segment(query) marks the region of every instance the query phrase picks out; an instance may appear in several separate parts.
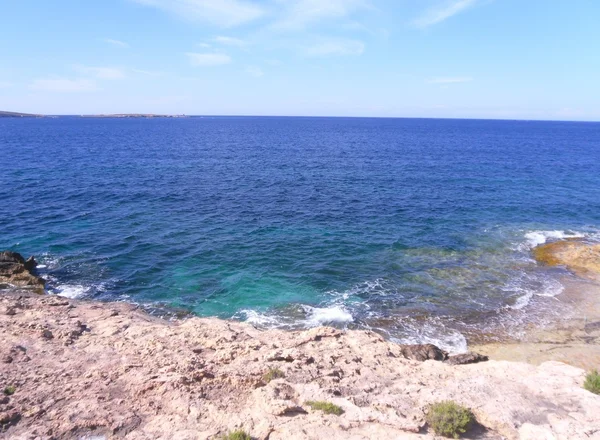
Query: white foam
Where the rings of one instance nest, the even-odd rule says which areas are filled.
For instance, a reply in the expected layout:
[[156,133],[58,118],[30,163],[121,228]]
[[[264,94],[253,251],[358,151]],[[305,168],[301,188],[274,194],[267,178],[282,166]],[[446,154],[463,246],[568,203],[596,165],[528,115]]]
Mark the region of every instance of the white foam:
[[544,231],[541,230],[537,231],[533,231],[525,234],[525,237],[530,248],[532,248],[545,243],[550,239],[557,240],[562,240],[576,238],[584,238],[585,234],[579,232],[565,231],[556,230],[548,231]]
[[335,306],[323,308],[304,306],[303,308],[308,312],[308,316],[304,323],[306,327],[315,327],[332,323],[349,323],[354,321],[353,316],[344,308],[340,306]]
[[246,309],[248,310],[242,310],[238,312],[244,315],[248,323],[262,327],[281,327],[283,323],[275,316],[266,314],[260,313],[254,310]]
[[246,322],[260,327],[273,328],[310,328],[332,324],[346,324],[354,321],[352,314],[347,311],[344,307],[337,305],[323,308],[304,305],[299,306],[304,311],[305,315],[304,319],[295,319],[286,316],[267,313],[263,313],[249,309],[242,310],[238,313],[244,316]]
[[390,338],[391,341],[402,344],[432,344],[451,354],[467,353],[468,349],[467,340],[463,334],[457,331],[447,328],[441,322],[437,324],[435,317],[431,321],[425,322],[404,323],[410,335],[398,338]]
[[56,294],[67,298],[74,299],[78,298],[86,294],[91,288],[81,285],[72,285],[66,284],[57,286],[53,289]]
[[507,292],[515,292],[521,295],[516,300],[514,304],[506,306],[507,309],[520,310],[527,306],[535,296],[542,297],[554,297],[560,294],[564,291],[564,286],[558,280],[547,277],[542,277],[532,274],[522,274],[521,278],[515,280],[502,289]]

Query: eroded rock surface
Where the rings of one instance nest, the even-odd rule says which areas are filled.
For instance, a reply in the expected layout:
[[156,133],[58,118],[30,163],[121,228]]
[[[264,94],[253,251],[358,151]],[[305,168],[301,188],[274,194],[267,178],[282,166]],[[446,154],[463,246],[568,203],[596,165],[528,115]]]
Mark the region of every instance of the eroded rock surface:
[[35,290],[39,293],[43,293],[45,281],[41,278],[32,273],[37,264],[33,256],[26,260],[18,253],[8,251],[0,252],[0,285],[7,285],[21,287],[31,288]]
[[544,244],[539,246],[534,249],[533,254],[537,261],[552,266],[563,265],[580,276],[593,280],[600,281],[600,244],[591,244],[581,241],[569,240],[567,241],[560,241]]
[[[329,327],[300,332],[260,331],[247,324],[210,319],[191,318],[174,324],[153,318],[127,304],[82,302],[26,292],[0,293],[0,386],[15,392],[0,395],[0,438],[19,439],[215,439],[232,429],[242,428],[257,439],[434,439],[425,425],[425,414],[429,404],[450,398],[470,408],[483,426],[469,438],[505,439],[600,439],[600,397],[583,390],[584,370],[553,361],[537,367],[522,363],[493,361],[457,366],[433,360],[422,362],[405,359],[403,348],[370,331],[340,331]],[[326,415],[305,405],[307,400],[324,400],[340,406],[344,412],[341,416]],[[268,382],[265,374],[275,368],[285,376]]]

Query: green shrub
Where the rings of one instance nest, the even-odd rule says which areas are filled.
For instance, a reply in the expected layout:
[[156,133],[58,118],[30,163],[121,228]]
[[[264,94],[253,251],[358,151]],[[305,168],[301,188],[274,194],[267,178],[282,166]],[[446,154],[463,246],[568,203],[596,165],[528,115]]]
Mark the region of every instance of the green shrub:
[[474,421],[474,417],[470,410],[452,401],[443,401],[431,405],[427,417],[427,421],[437,435],[448,437],[459,438],[461,434],[465,433]]
[[277,368],[270,368],[268,372],[264,374],[263,379],[267,383],[273,380],[281,378],[284,378],[285,376],[284,372]]
[[252,440],[251,436],[244,431],[242,430],[235,430],[237,431],[233,431],[222,437],[223,440]]
[[343,413],[342,408],[332,403],[324,401],[308,401],[304,403],[314,410],[319,410],[327,414],[340,415]]
[[589,391],[595,394],[600,394],[600,375],[596,369],[587,374],[586,379],[584,383],[584,388]]
[[8,396],[13,395],[16,391],[16,387],[12,385],[10,386],[5,387],[4,392],[4,394]]

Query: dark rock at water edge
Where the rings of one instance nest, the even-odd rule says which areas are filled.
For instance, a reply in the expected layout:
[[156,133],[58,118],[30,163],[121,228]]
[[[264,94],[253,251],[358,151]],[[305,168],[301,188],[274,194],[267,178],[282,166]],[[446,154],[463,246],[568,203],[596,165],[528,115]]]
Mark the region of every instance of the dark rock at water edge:
[[488,361],[489,360],[488,356],[483,355],[476,353],[466,353],[452,356],[451,356],[446,360],[444,362],[450,365],[461,365],[470,364]]
[[401,346],[401,352],[404,358],[423,362],[423,361],[429,360],[445,361],[448,357],[448,353],[445,351],[432,344],[423,344],[421,345],[405,345]]
[[449,356],[449,353],[432,344],[420,344],[416,345],[401,345],[401,353],[404,358],[423,362],[429,360],[441,361],[450,365],[461,365],[470,364],[488,361],[488,357],[477,353],[466,353],[457,355]]
[[45,281],[33,273],[37,263],[33,256],[26,260],[19,253],[8,251],[4,251],[0,253],[0,285],[5,285],[35,289],[39,294],[44,292]]

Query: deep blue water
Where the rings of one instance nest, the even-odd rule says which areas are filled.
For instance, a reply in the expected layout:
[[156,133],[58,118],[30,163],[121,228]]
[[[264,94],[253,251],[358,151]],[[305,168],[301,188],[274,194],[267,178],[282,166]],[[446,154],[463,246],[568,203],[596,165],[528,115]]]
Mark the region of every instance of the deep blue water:
[[529,258],[533,244],[571,234],[597,239],[600,228],[600,123],[401,119],[208,117],[180,119],[104,119],[68,117],[55,119],[0,119],[0,247],[38,256],[52,293],[180,307],[202,315],[242,318],[266,326],[307,326],[325,323],[377,328],[401,340],[440,340],[448,345],[459,344],[468,330],[531,317],[546,297],[560,293],[560,270],[547,271]]

